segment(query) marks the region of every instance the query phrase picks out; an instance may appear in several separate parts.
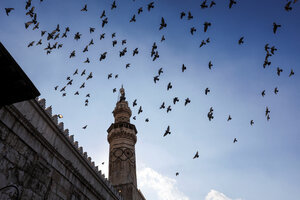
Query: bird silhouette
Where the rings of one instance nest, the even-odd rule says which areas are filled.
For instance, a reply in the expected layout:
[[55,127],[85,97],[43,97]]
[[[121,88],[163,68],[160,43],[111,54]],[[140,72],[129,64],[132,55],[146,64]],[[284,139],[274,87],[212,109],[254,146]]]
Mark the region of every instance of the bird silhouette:
[[244,43],[244,37],[241,37],[238,42],[239,46],[240,45]]
[[231,116],[229,114],[227,121],[228,121],[232,120]]
[[199,154],[198,151],[197,151],[193,158],[194,159],[199,158]]
[[261,94],[264,98],[265,95],[265,90],[263,90]]
[[139,115],[142,111],[143,113],[142,106],[140,106],[138,112]]
[[193,17],[190,11],[188,13],[188,20],[194,19],[193,18]]
[[207,2],[207,0],[204,0],[200,6],[202,9],[208,8],[208,5],[206,4]]
[[78,41],[80,39],[81,35],[79,32],[77,32],[74,37],[75,40]]
[[83,52],[87,52],[88,50],[88,45],[84,48]]
[[126,65],[126,69],[130,67],[130,63],[127,63]]
[[102,54],[101,55],[99,60],[101,61],[105,59],[106,57],[107,52],[105,52]]
[[208,89],[207,87],[205,90],[205,95],[207,95],[210,91],[209,87]]
[[108,18],[107,17],[103,19],[102,22],[102,29],[105,25],[106,24],[108,23]]
[[159,77],[163,72],[163,68],[160,68],[158,72]]
[[254,123],[254,121],[252,119],[250,122],[251,127]]
[[167,113],[171,111],[172,111],[170,104],[167,108]]
[[276,34],[278,28],[282,26],[278,24],[277,25],[274,21],[273,26],[273,33]]
[[277,75],[280,76],[280,73],[283,72],[283,69],[282,69],[278,67],[277,68]]
[[289,77],[293,76],[294,74],[294,72],[292,68],[291,71],[289,75]]
[[133,120],[136,120],[136,116],[135,117],[134,115]]
[[167,23],[166,25],[164,18],[162,16],[161,21],[161,22],[159,30],[163,29],[163,28],[167,27]]
[[165,36],[163,35],[161,39],[161,43],[162,42],[165,40]]
[[82,129],[86,129],[87,127],[87,125],[86,125],[82,127]]
[[141,6],[138,10],[138,14],[139,14],[143,12],[143,8]]
[[116,2],[114,0],[111,6],[111,10],[115,9],[117,6],[116,7]]
[[106,15],[105,10],[103,10],[101,15],[100,18],[103,19],[101,18],[106,17]]
[[115,93],[117,91],[116,88],[113,88],[113,93]]
[[57,90],[58,88],[58,86],[55,86],[54,89]]
[[265,116],[269,115],[270,111],[268,108],[269,107],[266,107]]
[[90,61],[88,57],[84,62],[85,63],[90,63]]
[[167,86],[167,90],[172,89],[172,85],[170,81]]
[[13,8],[5,8],[6,15],[9,16],[9,13],[13,10],[15,9]]
[[105,38],[105,33],[104,33],[100,35],[100,40],[101,40]]
[[73,50],[70,54],[69,58],[75,57],[75,50]]
[[86,70],[84,69],[81,74],[81,76],[85,75],[86,74]]
[[173,103],[175,106],[176,102],[179,102],[179,98],[178,97],[174,97],[173,99]]
[[179,174],[179,172],[176,172],[176,176],[180,175]]
[[211,24],[210,22],[205,22],[204,25],[204,32],[206,32],[208,28],[209,26],[210,28]]
[[192,101],[188,98],[185,99],[185,105],[184,103],[185,106]]
[[190,33],[193,35],[196,30],[195,26],[194,28],[193,26],[190,30]]
[[118,74],[116,74],[115,77],[115,79],[118,78]]
[[237,141],[236,137],[235,139],[234,137],[233,143],[236,143]]
[[122,45],[126,44],[126,39],[124,40],[122,40]]
[[211,1],[209,8],[210,6],[210,8],[214,6],[215,5],[217,4],[213,1]]
[[136,98],[133,102],[133,107],[137,105],[137,100]]
[[183,63],[182,65],[182,72],[183,72],[187,69],[185,65]]
[[163,136],[164,137],[168,135],[169,134],[171,134],[170,127],[171,126],[168,126]]
[[159,82],[159,76],[154,76],[154,82],[155,84],[158,80]]
[[276,95],[279,91],[277,87],[276,88],[275,86],[274,92]]
[[79,95],[79,91],[77,91],[73,94],[75,95]]
[[293,1],[291,1],[287,2],[287,3],[284,8],[285,8],[286,11],[291,11],[292,9],[292,7],[290,6],[292,2]]
[[90,72],[90,73],[86,79],[87,80],[88,80],[92,78],[93,78],[92,72]]
[[113,47],[117,44],[117,40],[113,40],[112,43]]
[[149,119],[147,118],[146,117],[145,122],[149,122]]
[[136,22],[136,16],[134,14],[133,16],[130,20],[130,22]]
[[112,73],[111,73],[109,74],[108,75],[108,79],[112,78]]
[[87,12],[87,4],[85,4],[83,8],[80,10],[83,11]]
[[210,60],[208,65],[209,69],[211,69],[213,65],[211,61]]
[[164,109],[165,107],[165,103],[164,101],[160,107],[160,109]]
[[133,56],[134,56],[139,53],[138,48],[135,48],[133,52]]
[[147,7],[148,11],[149,11],[154,8],[154,2],[150,2],[152,3],[149,3]]
[[84,81],[80,87],[80,89],[85,87],[85,83]]
[[185,16],[186,16],[185,12],[181,12],[180,15],[180,19],[181,19]]
[[230,10],[231,9],[233,5],[237,3],[236,1],[232,0],[230,0],[229,5]]

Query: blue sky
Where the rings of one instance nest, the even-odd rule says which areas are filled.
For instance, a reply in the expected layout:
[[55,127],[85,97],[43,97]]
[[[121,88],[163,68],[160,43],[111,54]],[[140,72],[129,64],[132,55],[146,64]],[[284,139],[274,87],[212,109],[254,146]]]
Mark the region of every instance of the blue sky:
[[[222,199],[241,199],[245,200],[268,199],[279,200],[297,198],[300,194],[300,131],[300,80],[299,76],[300,48],[300,23],[299,2],[292,4],[293,9],[289,12],[284,10],[286,0],[238,0],[232,9],[228,8],[229,1],[216,0],[216,7],[201,10],[200,4],[204,1],[154,0],[154,8],[149,13],[145,7],[152,1],[138,0],[116,0],[117,8],[111,11],[112,0],[56,0],[32,1],[40,26],[39,30],[32,30],[32,26],[25,30],[24,23],[30,20],[29,16],[25,16],[25,1],[13,0],[2,0],[0,4],[0,40],[40,91],[48,106],[52,105],[53,112],[62,114],[65,125],[97,164],[107,174],[108,152],[107,129],[113,121],[112,112],[119,95],[111,91],[124,85],[127,99],[137,120],[130,120],[136,125],[138,132],[138,141],[136,145],[137,166],[139,171],[138,183],[147,199]],[[43,45],[27,48],[28,43],[41,39],[41,30],[53,31],[59,23],[62,33],[67,25],[71,28],[67,38],[59,38],[57,43],[63,43],[63,48],[54,50],[48,56],[43,49],[47,46],[46,35],[42,38]],[[263,47],[268,43],[278,49],[269,59],[272,64],[264,69],[262,65],[266,54]],[[87,81],[85,89],[79,89],[80,85],[86,80],[86,76],[72,75],[77,67],[80,74],[84,68],[88,73],[92,71],[94,77]],[[62,97],[62,93],[53,89],[58,84],[60,89],[65,85],[67,76],[71,76],[73,85],[66,88],[67,97]],[[157,44],[160,57],[153,62],[150,54],[153,42]],[[100,15],[105,8],[109,23],[102,29]],[[192,20],[180,19],[181,11],[190,11],[194,17]],[[164,71],[158,82],[154,85],[153,78],[162,66]],[[172,105],[172,112],[158,109],[163,101],[168,105]],[[214,119],[210,122],[206,116],[210,107],[214,107]],[[283,25],[274,35],[272,31],[273,22]],[[167,27],[159,31],[161,16],[166,20]],[[92,38],[94,43],[85,54],[82,51]],[[164,131],[169,124],[173,134],[163,137]],[[200,42],[209,37],[211,42],[199,49]],[[264,113],[267,105],[270,110],[270,121],[266,120]],[[202,30],[205,21],[212,23],[206,33]],[[13,7],[16,8],[7,17],[4,8]],[[77,42],[73,39],[76,32],[80,32],[83,36]],[[89,106],[84,106],[86,93],[90,93]],[[128,50],[127,54],[120,58],[119,53],[126,46]],[[100,54],[107,51],[107,58],[100,62]],[[136,14],[136,23],[128,23],[133,14]],[[192,102],[184,107],[184,100],[188,96]],[[197,30],[194,35],[190,35],[190,29],[193,25]],[[132,57],[132,51],[138,47],[140,53]],[[279,77],[276,73],[276,67],[284,69]],[[76,57],[69,59],[69,54],[76,49]],[[144,112],[137,116],[138,107],[142,105]],[[244,44],[238,46],[238,39],[244,36]],[[174,106],[172,100],[176,95],[180,101]],[[172,82],[173,89],[166,91],[168,82]],[[209,60],[213,63],[212,71],[207,68]],[[188,67],[183,74],[181,70],[182,63]],[[212,91],[206,96],[204,91],[207,86]],[[199,151],[199,159],[192,159],[196,151]],[[138,7],[143,7],[143,12],[137,16]],[[133,99],[137,99],[138,106],[132,107]],[[94,27],[96,32],[89,34],[89,27]],[[88,12],[79,11],[87,4]],[[276,86],[280,90],[276,96],[273,91]],[[99,36],[105,32],[105,39],[100,41]],[[121,45],[122,39],[127,39],[127,45]],[[291,69],[295,72],[294,76],[288,77]],[[119,43],[113,48],[112,43],[116,39]],[[113,74],[113,79],[106,79],[109,73]],[[266,90],[266,97],[261,96],[262,90]],[[167,40],[159,42],[163,34]],[[227,123],[227,118],[230,113],[232,120]],[[83,63],[89,56],[90,64]],[[125,69],[126,63],[132,63],[129,68]],[[238,142],[233,145],[233,138],[237,138]],[[254,120],[254,125],[250,127],[250,120]],[[86,130],[81,129],[84,125],[88,125]],[[116,38],[110,38],[115,31]],[[78,90],[80,95],[72,95]],[[115,73],[119,75],[118,79],[114,78]],[[149,117],[149,123],[144,122]],[[177,171],[181,174],[175,177]]]

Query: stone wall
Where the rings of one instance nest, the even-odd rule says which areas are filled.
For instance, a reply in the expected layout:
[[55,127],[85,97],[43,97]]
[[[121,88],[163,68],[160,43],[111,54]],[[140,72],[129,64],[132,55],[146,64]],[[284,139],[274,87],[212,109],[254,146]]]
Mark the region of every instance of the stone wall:
[[115,189],[98,169],[86,152],[83,152],[83,148],[78,146],[78,142],[74,141],[73,135],[69,135],[68,129],[64,129],[64,125],[62,122],[58,124],[57,114],[52,116],[52,107],[45,108],[45,99],[22,102],[0,108],[0,189],[11,184],[18,188],[11,187],[0,191],[0,199],[14,199],[17,189],[22,200],[44,199],[55,200],[57,199],[62,200],[122,200],[119,192]]

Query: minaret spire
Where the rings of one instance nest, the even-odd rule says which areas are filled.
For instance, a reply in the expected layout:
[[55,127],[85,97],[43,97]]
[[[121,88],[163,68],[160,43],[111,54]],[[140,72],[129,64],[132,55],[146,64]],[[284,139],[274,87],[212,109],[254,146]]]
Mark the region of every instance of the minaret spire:
[[132,114],[131,110],[128,105],[125,95],[125,90],[122,85],[120,89],[120,97],[113,112],[114,118],[115,120],[107,130],[108,134],[107,138],[110,145],[109,158],[109,179],[114,187],[121,191],[121,195],[123,196],[124,200],[131,200],[136,199],[135,196],[138,195],[136,192],[137,191],[136,168],[135,145],[137,140],[136,136],[137,132],[135,125],[130,123],[130,118]]

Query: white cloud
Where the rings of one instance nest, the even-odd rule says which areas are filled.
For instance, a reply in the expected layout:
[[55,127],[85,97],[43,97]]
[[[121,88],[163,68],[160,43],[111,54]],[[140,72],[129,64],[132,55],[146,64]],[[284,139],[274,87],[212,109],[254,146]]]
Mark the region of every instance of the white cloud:
[[139,186],[140,187],[142,191],[148,191],[152,193],[154,192],[157,196],[159,200],[189,200],[189,198],[181,192],[180,192],[176,186],[176,180],[162,175],[150,168],[146,167],[145,167],[137,171],[138,176]]
[[[224,194],[215,190],[211,190],[207,195],[205,198],[205,200],[234,200],[228,197]],[[234,199],[237,200],[242,200],[240,199]]]

